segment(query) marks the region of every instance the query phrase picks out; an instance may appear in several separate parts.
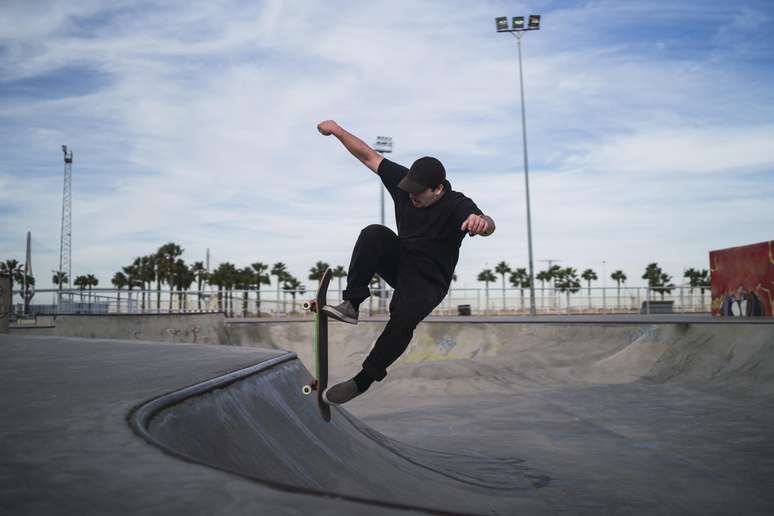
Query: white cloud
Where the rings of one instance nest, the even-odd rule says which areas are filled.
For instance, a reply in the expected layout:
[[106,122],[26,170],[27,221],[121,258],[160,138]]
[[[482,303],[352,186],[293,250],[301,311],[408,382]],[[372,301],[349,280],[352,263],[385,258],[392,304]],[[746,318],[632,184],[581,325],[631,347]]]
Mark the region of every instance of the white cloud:
[[[466,3],[375,3],[353,11],[340,4],[232,3],[117,5],[109,16],[99,3],[35,10],[21,2],[0,8],[0,19],[17,16],[16,27],[0,26],[2,80],[37,77],[72,67],[84,75],[69,79],[96,82],[87,95],[0,99],[1,131],[12,147],[0,160],[0,223],[14,231],[0,236],[0,258],[23,255],[24,225],[47,247],[36,270],[54,269],[58,261],[62,142],[74,148],[74,263],[78,274],[94,271],[105,285],[117,268],[171,240],[184,246],[187,261],[203,260],[208,246],[216,262],[284,261],[301,278],[318,258],[346,266],[359,229],[377,218],[377,180],[334,140],[317,135],[316,122],[332,117],[369,142],[381,134],[395,137],[394,160],[409,165],[418,155],[438,155],[446,164],[455,187],[469,194],[499,222],[495,238],[465,240],[458,272],[461,285],[476,286],[475,273],[502,260],[526,265],[526,238],[515,40],[493,31],[497,6]],[[642,42],[605,31],[646,18],[655,25],[676,16],[713,26],[718,15],[694,6],[658,7],[595,2],[544,14],[544,30],[525,38],[524,48],[536,259],[559,258],[578,268],[626,268],[630,278],[655,259],[679,276],[682,266],[701,266],[709,249],[770,239],[772,188],[754,183],[772,175],[771,89],[761,84],[761,71],[753,66],[716,67],[717,54],[669,56],[676,40]],[[738,22],[759,29],[768,19],[750,9]],[[576,22],[583,15],[598,20],[593,35]],[[31,183],[18,170],[42,170]]]

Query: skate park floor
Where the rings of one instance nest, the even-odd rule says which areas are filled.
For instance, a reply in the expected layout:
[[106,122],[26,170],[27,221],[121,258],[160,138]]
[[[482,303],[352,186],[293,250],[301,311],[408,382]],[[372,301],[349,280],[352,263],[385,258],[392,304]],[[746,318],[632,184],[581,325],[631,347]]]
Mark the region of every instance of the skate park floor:
[[[313,399],[300,394],[300,385],[309,380],[306,335],[281,325],[233,329],[230,346],[18,334],[0,335],[0,514],[214,514],[773,514],[771,479],[774,474],[774,324],[707,324],[671,319],[663,324],[611,325],[606,324],[478,325],[425,324],[389,377],[343,409],[333,408],[331,422],[321,419]],[[350,328],[332,326],[332,381],[348,377],[367,351],[379,325]],[[160,405],[148,413],[144,435],[130,425],[151,399]]]

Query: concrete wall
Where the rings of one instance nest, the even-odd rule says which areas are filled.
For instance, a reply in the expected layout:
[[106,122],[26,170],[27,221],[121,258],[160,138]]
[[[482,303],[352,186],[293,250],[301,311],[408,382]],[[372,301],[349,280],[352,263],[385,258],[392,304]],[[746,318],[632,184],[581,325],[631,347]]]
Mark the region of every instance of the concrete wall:
[[[225,316],[221,313],[199,313],[197,314],[155,314],[151,315],[117,314],[93,315],[61,315],[56,317],[55,328],[47,329],[46,334],[68,337],[99,338],[152,341],[175,343],[219,344],[227,341],[225,333]],[[30,332],[38,335],[44,332]]]
[[0,276],[0,333],[8,333],[9,327],[9,316],[12,293],[10,289],[10,279],[6,276]]

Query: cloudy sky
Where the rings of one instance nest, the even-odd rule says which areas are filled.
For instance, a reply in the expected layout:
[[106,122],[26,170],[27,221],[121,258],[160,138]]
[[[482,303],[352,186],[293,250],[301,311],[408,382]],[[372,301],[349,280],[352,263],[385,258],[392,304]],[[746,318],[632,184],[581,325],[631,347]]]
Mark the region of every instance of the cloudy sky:
[[[473,198],[499,225],[494,237],[465,239],[458,268],[459,286],[476,287],[476,273],[505,259],[512,267],[527,265],[526,220],[516,38],[495,32],[495,16],[542,14],[542,30],[526,34],[523,43],[535,263],[538,272],[549,258],[581,270],[623,269],[636,286],[648,262],[656,261],[678,280],[685,267],[707,268],[710,250],[774,239],[774,4],[770,1],[567,1],[560,2],[382,1],[65,1],[5,0],[0,8],[0,260],[24,258],[26,231],[33,232],[33,267],[40,288],[51,285],[51,270],[58,269],[64,144],[73,149],[73,274],[96,274],[104,287],[119,268],[171,241],[183,246],[187,263],[203,259],[209,247],[213,266],[226,260],[241,266],[282,261],[305,283],[309,268],[318,260],[346,266],[359,229],[378,220],[379,179],[348,154],[334,138],[320,136],[315,124],[330,117],[371,144],[379,134],[394,138],[393,160],[406,165],[424,154],[443,160],[453,187]],[[394,227],[391,205],[387,222]]]

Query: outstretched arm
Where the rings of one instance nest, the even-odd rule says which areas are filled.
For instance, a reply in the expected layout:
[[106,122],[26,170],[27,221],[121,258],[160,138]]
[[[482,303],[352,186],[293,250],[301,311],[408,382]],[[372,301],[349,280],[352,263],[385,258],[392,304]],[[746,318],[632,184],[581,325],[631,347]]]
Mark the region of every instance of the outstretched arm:
[[463,223],[460,230],[467,231],[472,236],[476,235],[487,236],[491,235],[495,230],[495,224],[493,219],[486,215],[471,214]]
[[349,152],[375,173],[377,173],[379,166],[384,158],[359,138],[353,135],[344,129],[332,120],[327,120],[318,124],[317,128],[320,133],[326,136],[333,135],[340,141]]

